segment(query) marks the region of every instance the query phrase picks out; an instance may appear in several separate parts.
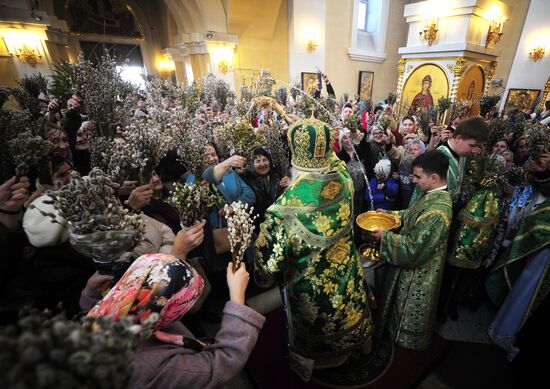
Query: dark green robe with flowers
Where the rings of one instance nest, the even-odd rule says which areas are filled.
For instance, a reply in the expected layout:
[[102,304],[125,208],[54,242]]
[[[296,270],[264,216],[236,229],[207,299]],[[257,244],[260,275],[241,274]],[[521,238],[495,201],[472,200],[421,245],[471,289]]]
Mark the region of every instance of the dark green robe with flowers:
[[353,238],[353,184],[345,164],[333,154],[330,171],[326,173],[305,173],[267,210],[256,245],[255,270],[256,282],[261,286],[270,286],[275,282],[277,274],[284,274],[285,286],[288,296],[290,316],[289,333],[291,351],[313,360],[324,360],[344,355],[369,340],[372,332],[372,323],[363,276],[362,268]]
[[384,233],[381,242],[381,258],[390,264],[386,280],[380,332],[388,329],[393,340],[402,347],[417,350],[427,349],[431,343],[434,329],[436,310],[449,233],[452,217],[452,202],[450,194],[445,190],[438,190],[428,194],[423,194],[406,210],[395,212],[401,217],[402,227],[399,234],[390,231]]
[[[490,299],[497,305],[501,305],[524,269],[527,261],[535,254],[550,244],[550,198],[544,201],[540,204],[528,215],[524,219],[511,245],[505,253],[498,260],[494,265],[486,282],[487,293]],[[532,313],[550,292],[550,269],[546,269],[539,282],[539,285],[529,309],[528,316]]]

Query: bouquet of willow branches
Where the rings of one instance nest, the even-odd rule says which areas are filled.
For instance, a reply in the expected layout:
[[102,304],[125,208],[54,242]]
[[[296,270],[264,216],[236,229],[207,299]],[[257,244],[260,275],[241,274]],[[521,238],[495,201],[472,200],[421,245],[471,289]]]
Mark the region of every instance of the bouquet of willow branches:
[[480,96],[479,100],[480,110],[480,116],[484,116],[492,110],[500,100],[501,98],[500,96],[496,95],[485,95],[485,94]]
[[506,173],[502,161],[492,156],[487,155],[487,153],[480,153],[469,161],[465,179],[468,182],[476,188],[484,188],[495,185],[500,189],[506,181]]
[[159,317],[155,314],[141,324],[126,316],[117,321],[103,317],[96,318],[86,317],[80,322],[67,319],[63,313],[55,315],[49,311],[42,312],[28,308],[22,308],[17,324],[0,328],[0,369],[5,372],[0,377],[0,386],[6,388],[58,388],[62,389],[77,388],[126,388],[134,368],[132,361],[141,343],[150,336],[152,323]]
[[282,106],[286,106],[288,103],[288,92],[285,86],[280,86],[275,90],[274,95],[276,101]]
[[234,96],[234,94],[231,90],[229,84],[223,80],[211,74],[208,74],[200,79],[198,83],[199,88],[199,99],[203,104],[210,105],[216,104],[220,111],[224,110],[228,102],[228,100]]
[[253,96],[272,96],[272,87],[276,84],[276,80],[268,74],[261,74],[253,78],[252,85]]
[[254,221],[259,215],[252,216],[254,208],[242,203],[243,202],[238,201],[224,207],[225,213],[225,217],[228,223],[228,237],[232,254],[233,270],[237,270],[244,257],[244,253],[251,243],[254,230]]
[[217,191],[213,190],[212,185],[202,185],[198,180],[193,183],[185,183],[187,184],[176,183],[171,195],[167,201],[178,210],[180,217],[180,222],[183,229],[189,228],[198,223],[202,220],[209,209],[222,204],[222,200]]
[[178,120],[170,124],[171,128],[172,136],[179,157],[188,170],[194,175],[197,181],[201,181],[203,173],[207,166],[204,155],[205,149],[209,142],[208,135],[206,131],[200,126],[195,118],[189,112],[180,111],[178,116],[173,116]]
[[506,139],[509,128],[509,121],[504,119],[500,117],[498,118],[490,119],[487,123],[487,127],[489,134],[488,140],[486,146],[489,150],[497,141],[501,140]]
[[29,76],[26,75],[18,82],[19,88],[10,88],[11,95],[13,96],[20,106],[21,110],[28,112],[35,121],[42,116],[38,98],[41,92],[47,94],[47,88],[48,80],[40,73]]
[[528,124],[527,125],[524,133],[526,140],[526,144],[529,150],[531,156],[534,160],[538,160],[540,158],[541,154],[549,150],[550,140],[550,127],[546,125],[537,122]]
[[463,100],[455,100],[451,105],[450,110],[451,108],[450,119],[451,121],[455,119],[456,118],[461,117],[464,113],[464,111],[467,107],[467,103]]
[[115,183],[121,184],[126,180],[133,176],[141,167],[140,154],[134,155],[134,150],[123,138],[117,138],[113,140],[106,137],[100,136],[92,138],[90,150],[91,166],[99,169],[111,176]]
[[382,127],[385,132],[391,124],[392,120],[391,117],[382,111],[378,111],[383,113],[377,116],[379,117],[376,120],[377,123]]
[[373,103],[372,99],[367,99],[366,101],[365,99],[363,106],[363,110],[366,111],[370,113],[373,111]]
[[440,118],[443,114],[444,116],[445,111],[451,107],[452,103],[451,99],[444,97],[439,97],[437,107],[439,112]]
[[509,185],[514,186],[519,185],[525,178],[525,173],[522,167],[516,165],[512,163],[512,164],[507,172],[506,170],[506,178],[509,184]]
[[84,108],[90,119],[97,123],[98,134],[105,136],[114,137],[116,132],[117,126],[124,124],[129,117],[131,112],[126,109],[125,104],[121,104],[120,99],[126,99],[134,88],[128,83],[122,80],[116,66],[115,60],[105,51],[102,57],[98,60],[97,65],[85,59],[81,53],[78,63],[74,65],[74,72],[79,90],[82,95]]
[[125,130],[125,135],[126,141],[130,146],[135,165],[139,165],[138,172],[139,181],[143,185],[149,183],[154,170],[161,160],[173,146],[174,142],[170,131],[161,131],[161,123],[157,122],[154,116],[144,121],[136,120],[132,120]]
[[349,132],[355,133],[359,131],[360,123],[360,119],[354,114],[350,114],[344,121],[343,126],[349,130],[351,131]]
[[[87,178],[83,178],[75,171],[71,172],[71,179],[69,183],[60,187],[56,190],[48,193],[54,207],[66,221],[71,231],[76,234],[81,235],[89,234],[100,231],[112,231],[133,230],[138,231],[134,238],[135,243],[140,242],[145,233],[145,228],[141,216],[137,214],[130,214],[128,210],[123,207],[115,193],[118,184],[114,183],[111,178],[99,169],[94,167]],[[46,214],[50,217],[55,220],[55,214]]]
[[253,128],[246,119],[235,122],[228,122],[219,130],[217,134],[219,142],[223,144],[229,151],[231,155],[239,155],[251,160],[251,154],[255,147],[260,146],[260,137],[255,134]]
[[50,174],[49,161],[52,151],[52,144],[48,141],[37,135],[33,135],[29,129],[19,133],[19,134],[8,142],[9,146],[9,150],[15,164],[17,175],[25,175],[28,171],[33,170],[39,174]]
[[397,99],[397,93],[393,92],[389,92],[388,96],[386,100],[388,105],[391,107],[396,103]]
[[[16,167],[14,161],[14,157],[11,150],[10,141],[14,140],[21,132],[29,133],[31,129],[36,128],[36,124],[31,118],[29,112],[12,111],[0,106],[0,177],[3,182],[13,176]],[[25,142],[16,142],[19,144],[15,145],[17,149],[16,153],[20,151],[26,154],[26,146]],[[0,90],[1,96],[8,97],[9,91],[5,90]]]
[[286,137],[286,130],[282,122],[276,121],[271,126],[267,126],[262,135],[263,139],[262,143],[270,153],[272,158],[273,163],[276,169],[284,176],[289,175],[290,167],[290,151]]
[[333,113],[337,101],[331,97],[326,97],[322,96],[316,99],[305,93],[299,96],[291,106],[289,111],[300,117],[309,117],[313,115],[315,118],[326,123],[331,124],[337,120]]

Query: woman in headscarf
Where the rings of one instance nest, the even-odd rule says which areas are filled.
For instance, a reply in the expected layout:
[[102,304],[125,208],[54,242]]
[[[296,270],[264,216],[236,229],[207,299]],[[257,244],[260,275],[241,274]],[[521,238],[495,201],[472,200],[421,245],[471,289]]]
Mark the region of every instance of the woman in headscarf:
[[265,212],[267,209],[289,185],[290,181],[288,177],[281,174],[273,165],[272,157],[268,151],[263,148],[259,147],[252,151],[253,161],[253,169],[244,171],[243,178],[248,185],[253,189],[256,199],[254,206],[254,213],[260,216],[254,221],[257,228],[263,222]]
[[[152,326],[153,336],[143,343],[134,360],[134,371],[128,387],[133,388],[155,387],[170,388],[194,387],[199,388],[210,388],[222,386],[243,368],[255,344],[265,318],[244,304],[244,295],[250,276],[242,264],[235,272],[231,263],[227,266],[227,277],[230,299],[225,305],[221,327],[214,340],[210,341],[198,339],[179,321],[193,306],[202,293],[203,279],[183,258],[189,250],[202,242],[203,232],[191,237],[184,232],[180,232],[171,255],[163,254],[145,255],[137,259],[113,288],[90,310],[89,315],[95,317],[102,316],[118,318],[130,316],[140,320],[155,320]],[[97,301],[84,289],[81,301],[82,308],[87,308]]]

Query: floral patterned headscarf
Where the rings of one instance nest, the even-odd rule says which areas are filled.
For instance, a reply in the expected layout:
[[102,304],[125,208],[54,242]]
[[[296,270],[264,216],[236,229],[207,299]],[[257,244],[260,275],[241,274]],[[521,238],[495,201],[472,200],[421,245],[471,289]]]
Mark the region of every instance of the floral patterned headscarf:
[[132,316],[141,321],[148,319],[153,313],[157,313],[159,316],[152,326],[152,330],[158,330],[179,319],[194,305],[202,293],[204,285],[204,279],[188,264],[171,255],[163,254],[148,254],[140,257],[135,261],[117,283],[92,309],[87,315],[94,317],[103,316],[113,317],[117,319],[124,316]]

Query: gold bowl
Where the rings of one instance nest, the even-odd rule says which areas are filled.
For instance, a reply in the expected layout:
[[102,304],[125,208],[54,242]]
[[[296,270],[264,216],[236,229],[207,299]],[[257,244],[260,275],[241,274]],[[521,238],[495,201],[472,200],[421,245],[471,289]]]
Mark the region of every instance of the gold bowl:
[[400,219],[397,215],[384,212],[374,211],[367,211],[357,216],[356,221],[357,225],[362,229],[366,231],[372,232],[376,230],[389,231],[396,228],[401,225]]

